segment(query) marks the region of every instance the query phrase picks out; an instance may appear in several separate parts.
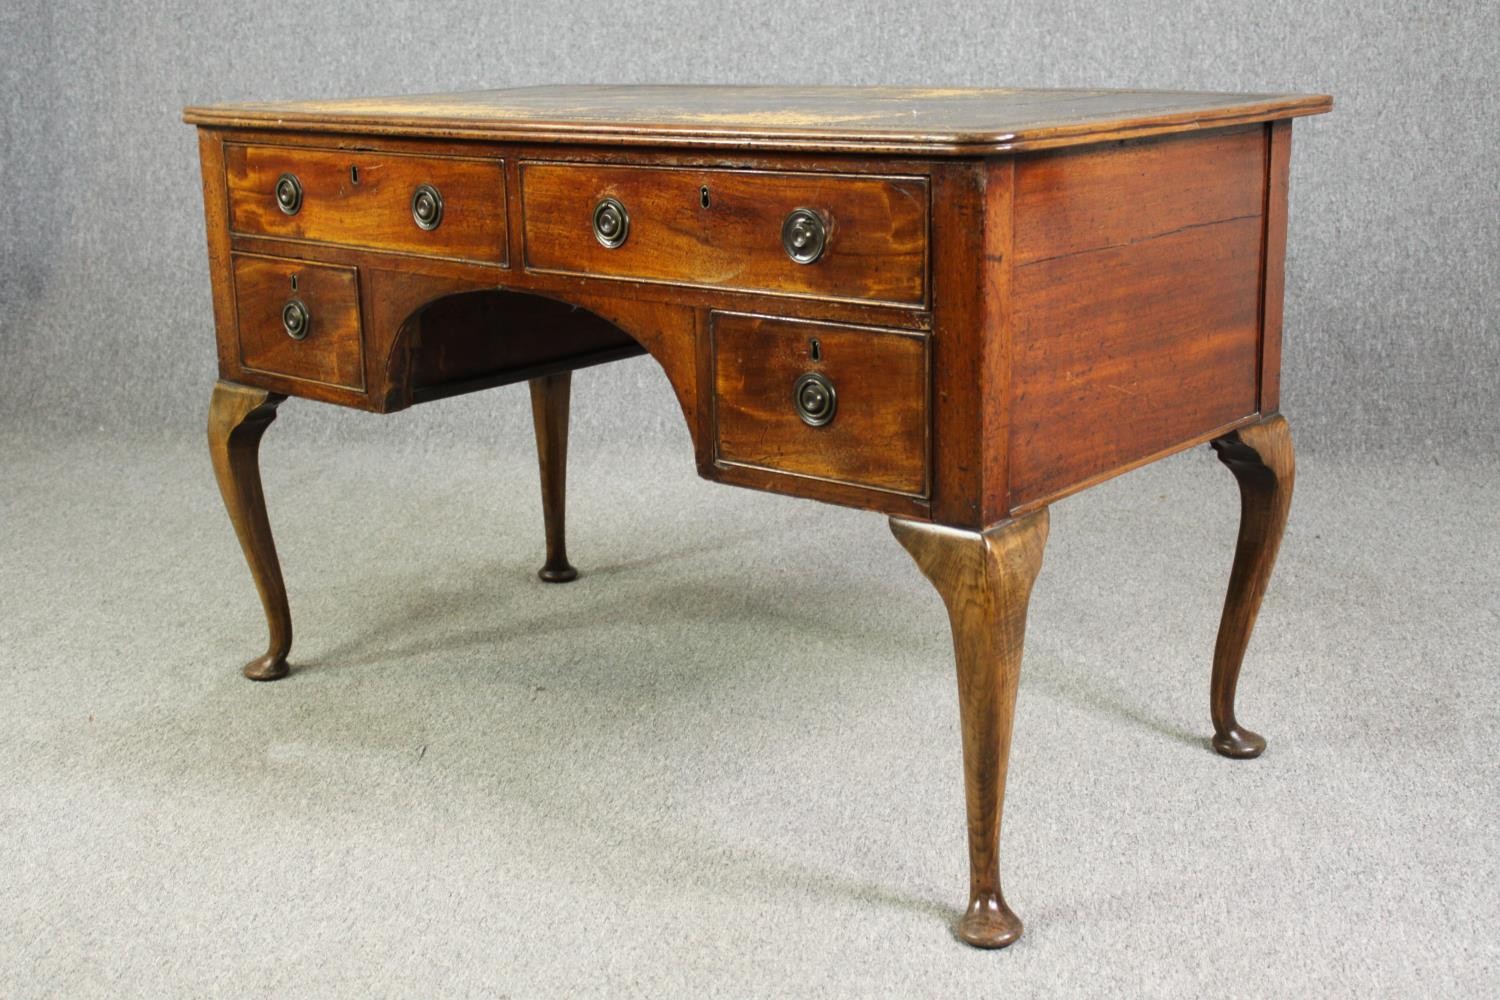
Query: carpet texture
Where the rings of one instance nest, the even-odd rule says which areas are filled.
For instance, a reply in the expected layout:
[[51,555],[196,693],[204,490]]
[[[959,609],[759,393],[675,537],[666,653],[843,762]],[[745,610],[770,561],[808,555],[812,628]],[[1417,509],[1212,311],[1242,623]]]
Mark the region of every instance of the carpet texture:
[[943,607],[876,516],[715,486],[695,479],[684,434],[671,449],[606,450],[577,441],[571,466],[570,551],[583,576],[567,587],[540,584],[539,502],[521,392],[493,394],[500,445],[430,444],[390,422],[387,442],[337,446],[302,438],[304,406],[289,405],[263,445],[265,477],[298,630],[291,678],[269,685],[242,680],[237,665],[264,648],[263,619],[198,442],[0,435],[0,997],[62,997],[465,997],[1494,996],[1500,989],[1495,818],[1500,811],[1496,732],[1500,469],[1304,458],[1290,527],[1241,684],[1240,717],[1270,740],[1261,760],[1231,763],[1206,749],[1208,662],[1235,532],[1235,485],[1204,447],[1058,504],[1028,631],[1003,839],[1007,894],[1028,930],[1006,953],[977,953],[950,936],[967,879],[956,698]]

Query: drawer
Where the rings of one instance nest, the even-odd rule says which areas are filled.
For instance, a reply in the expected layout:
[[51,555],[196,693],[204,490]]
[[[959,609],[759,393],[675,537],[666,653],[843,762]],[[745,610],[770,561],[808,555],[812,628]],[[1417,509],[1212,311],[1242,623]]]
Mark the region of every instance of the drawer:
[[357,269],[289,259],[236,254],[233,259],[234,288],[241,364],[247,369],[358,390],[364,387]]
[[928,496],[928,337],[918,333],[716,313],[711,323],[716,461],[724,464],[748,466],[921,497]]
[[[225,147],[231,230],[235,233],[302,240],[504,265],[506,261],[505,189],[502,160],[231,144]],[[424,218],[419,222],[418,192],[433,195],[420,203]],[[279,185],[286,201],[278,199]]]
[[[925,178],[708,169],[613,166],[523,162],[521,178],[526,266],[534,270],[922,307],[926,301],[928,190]],[[823,227],[823,252],[808,264],[792,259],[783,242],[783,229],[790,215],[800,209],[814,214]],[[628,220],[620,245],[611,247],[593,230],[596,208],[612,198]]]

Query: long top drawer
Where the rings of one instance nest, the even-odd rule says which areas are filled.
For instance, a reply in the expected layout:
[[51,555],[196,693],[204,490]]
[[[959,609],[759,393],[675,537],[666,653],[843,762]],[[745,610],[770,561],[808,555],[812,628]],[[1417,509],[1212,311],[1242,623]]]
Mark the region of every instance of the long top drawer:
[[[526,267],[539,271],[695,285],[921,307],[926,304],[928,190],[925,178],[722,169],[524,162],[521,171]],[[614,231],[602,235],[593,228],[604,203],[612,202],[615,215],[604,220]],[[799,220],[807,227],[799,233],[793,231]]]
[[230,144],[225,148],[231,229],[236,233],[363,247],[371,249],[500,264],[506,263],[505,182],[501,159]]

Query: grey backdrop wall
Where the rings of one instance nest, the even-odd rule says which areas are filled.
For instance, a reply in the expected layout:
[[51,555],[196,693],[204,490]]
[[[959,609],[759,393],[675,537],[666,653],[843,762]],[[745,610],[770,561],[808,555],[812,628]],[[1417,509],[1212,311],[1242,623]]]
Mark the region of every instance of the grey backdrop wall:
[[[698,82],[1166,87],[1334,93],[1336,113],[1295,126],[1283,407],[1299,429],[1303,450],[1446,447],[1498,451],[1494,302],[1500,289],[1500,205],[1493,151],[1500,111],[1494,88],[1500,6],[1487,0],[1411,4],[1410,0],[1277,0],[1273,2],[1038,0],[1005,4],[871,1],[843,7],[796,0],[737,0],[676,4],[638,0],[580,3],[419,2],[206,4],[198,0],[93,4],[69,0],[9,0],[0,12],[0,63],[5,103],[0,162],[0,427],[198,435],[214,367],[195,145],[177,113],[184,104],[224,100],[399,93],[559,82]],[[581,376],[576,405],[577,443],[686,437],[662,375],[645,359]],[[452,434],[530,446],[518,391],[431,405],[394,422],[312,406],[296,408],[299,433],[426,438]]]

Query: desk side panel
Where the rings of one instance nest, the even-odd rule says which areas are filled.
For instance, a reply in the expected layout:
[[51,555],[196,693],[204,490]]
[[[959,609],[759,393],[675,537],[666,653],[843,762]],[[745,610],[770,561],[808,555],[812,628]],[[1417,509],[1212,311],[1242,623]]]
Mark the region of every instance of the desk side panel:
[[1224,432],[1257,412],[1260,375],[1262,270],[1267,164],[1267,128],[1256,126],[1193,136],[1110,144],[1059,153],[1021,157],[1016,160],[1011,321],[1010,503],[1014,510],[1028,510],[1155,457]]

